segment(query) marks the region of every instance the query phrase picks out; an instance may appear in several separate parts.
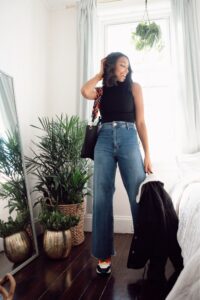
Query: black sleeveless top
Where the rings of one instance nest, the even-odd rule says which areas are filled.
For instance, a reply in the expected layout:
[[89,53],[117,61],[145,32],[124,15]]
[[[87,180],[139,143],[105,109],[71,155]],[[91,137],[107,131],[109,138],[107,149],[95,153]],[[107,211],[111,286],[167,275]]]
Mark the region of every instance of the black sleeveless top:
[[100,105],[100,114],[102,119],[101,122],[103,123],[105,122],[120,121],[135,122],[135,111],[134,98],[132,93],[133,92],[128,89],[128,83],[126,80],[123,82],[117,81],[117,86],[116,86],[109,87],[103,86],[103,95],[101,96]]

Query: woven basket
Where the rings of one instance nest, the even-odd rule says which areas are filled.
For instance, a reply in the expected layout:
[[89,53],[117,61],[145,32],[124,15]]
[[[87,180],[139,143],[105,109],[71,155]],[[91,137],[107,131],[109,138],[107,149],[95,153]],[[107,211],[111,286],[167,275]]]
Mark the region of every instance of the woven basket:
[[80,218],[79,223],[75,226],[70,229],[72,234],[72,246],[75,246],[81,244],[84,240],[85,239],[84,232],[84,222],[85,204],[85,199],[82,203],[74,204],[68,204],[58,205],[58,209],[63,213],[66,215],[68,215],[79,216]]

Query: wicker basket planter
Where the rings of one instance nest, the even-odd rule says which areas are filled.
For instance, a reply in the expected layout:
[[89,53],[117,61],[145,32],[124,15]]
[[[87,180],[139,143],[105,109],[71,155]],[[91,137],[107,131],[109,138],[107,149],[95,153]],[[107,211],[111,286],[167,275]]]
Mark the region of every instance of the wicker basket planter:
[[74,227],[69,230],[71,230],[72,238],[72,246],[75,246],[81,244],[84,240],[85,239],[84,232],[84,218],[86,203],[84,198],[83,202],[76,204],[68,204],[58,205],[58,209],[63,213],[67,215],[72,215],[81,217],[80,218],[80,220],[78,224]]

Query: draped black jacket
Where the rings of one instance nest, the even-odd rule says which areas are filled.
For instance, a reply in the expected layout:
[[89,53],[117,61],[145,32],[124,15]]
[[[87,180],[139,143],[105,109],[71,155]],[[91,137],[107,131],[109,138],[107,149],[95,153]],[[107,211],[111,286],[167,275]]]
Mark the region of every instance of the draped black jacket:
[[148,260],[149,259],[160,261],[164,258],[169,257],[174,266],[175,270],[181,270],[183,267],[183,260],[181,254],[181,249],[177,240],[178,218],[173,205],[172,200],[164,188],[163,182],[159,181],[150,181],[142,185],[140,199],[137,225],[133,236],[128,256],[127,267],[136,269],[139,268],[143,268]]

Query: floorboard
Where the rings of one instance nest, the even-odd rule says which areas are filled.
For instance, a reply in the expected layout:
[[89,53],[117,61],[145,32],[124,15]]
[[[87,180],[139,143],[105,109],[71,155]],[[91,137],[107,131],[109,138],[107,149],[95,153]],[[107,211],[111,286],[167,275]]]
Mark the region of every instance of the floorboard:
[[[52,260],[46,257],[42,249],[42,243],[40,238],[39,240],[40,256],[14,275],[17,285],[14,300],[62,300],[66,299],[73,300],[127,300],[133,299],[138,300],[131,287],[136,281],[142,278],[144,269],[137,270],[127,269],[126,264],[132,236],[131,234],[115,234],[114,239],[116,255],[112,257],[112,273],[107,276],[101,276],[96,273],[96,260],[91,254],[91,233],[85,233],[85,240],[81,245],[73,247],[68,258],[61,260]],[[173,273],[173,268],[169,260],[166,269],[166,276],[167,278]],[[157,300],[155,298],[146,300]]]

